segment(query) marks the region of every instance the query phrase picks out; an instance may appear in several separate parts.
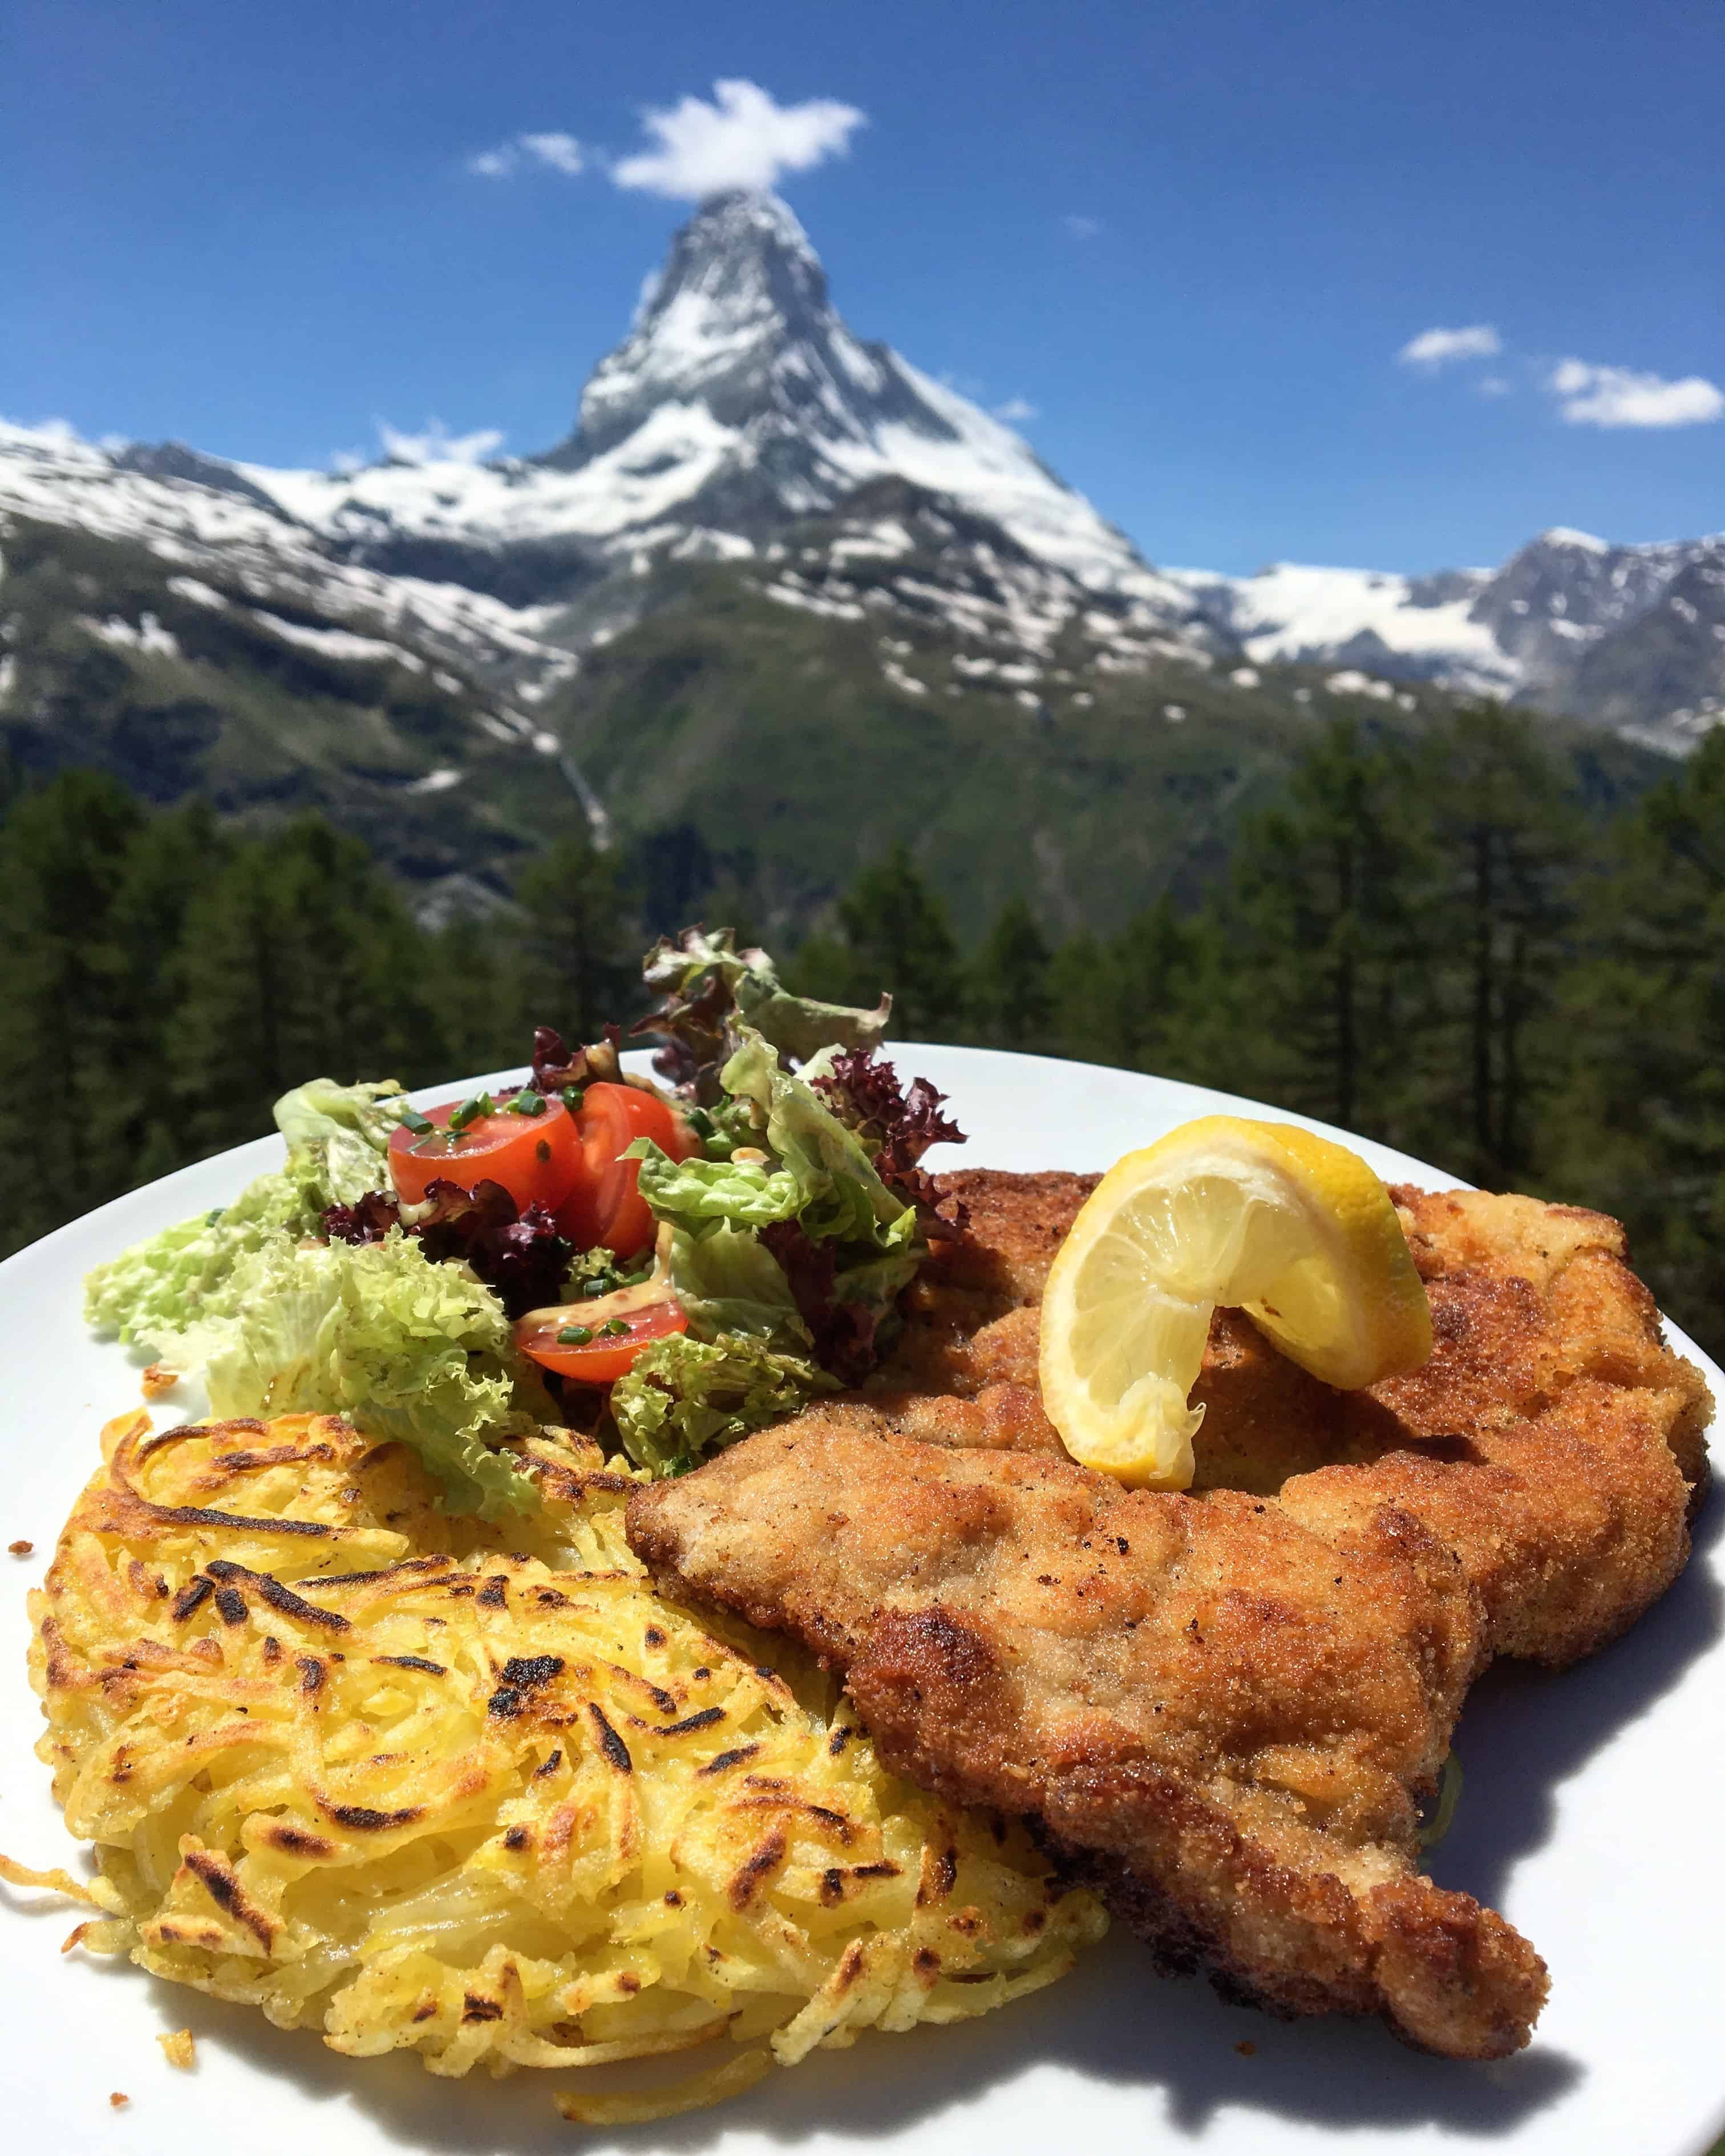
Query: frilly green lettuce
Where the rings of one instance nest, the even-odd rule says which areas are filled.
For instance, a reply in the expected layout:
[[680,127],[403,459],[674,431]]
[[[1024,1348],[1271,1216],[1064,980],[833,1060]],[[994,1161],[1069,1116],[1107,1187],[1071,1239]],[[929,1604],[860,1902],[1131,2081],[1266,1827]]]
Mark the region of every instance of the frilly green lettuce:
[[537,1507],[534,1483],[496,1442],[557,1418],[550,1401],[512,1352],[510,1324],[496,1296],[459,1267],[427,1260],[417,1243],[393,1230],[382,1242],[358,1246],[274,1239],[241,1260],[233,1277],[238,1313],[209,1348],[204,1380],[215,1414],[265,1418],[300,1411],[347,1414],[366,1435],[407,1444],[441,1483],[450,1509],[493,1518]]
[[647,955],[642,972],[647,986],[663,993],[665,1001],[637,1030],[662,1033],[670,1040],[685,1079],[704,1106],[716,1099],[718,1067],[741,1027],[752,1027],[781,1052],[800,1061],[826,1046],[872,1048],[883,1039],[892,1005],[886,996],[874,1010],[830,1004],[795,996],[783,987],[770,956],[758,948],[737,949],[731,929],[685,929],[675,942],[663,938]]
[[266,1417],[292,1412],[344,1412],[368,1435],[408,1444],[441,1482],[450,1508],[492,1517],[536,1506],[535,1485],[495,1441],[557,1417],[541,1383],[512,1348],[510,1325],[499,1299],[462,1267],[427,1260],[418,1244],[394,1232],[376,1245],[311,1241],[326,1208],[388,1186],[387,1142],[408,1103],[393,1082],[343,1087],[321,1079],[284,1096],[275,1111],[288,1147],[283,1169],[256,1178],[233,1205],[171,1227],[91,1272],[85,1282],[85,1316],[93,1325],[147,1346],[181,1373],[203,1376],[214,1414]]
[[744,1029],[742,1044],[724,1067],[721,1081],[728,1096],[749,1102],[762,1144],[795,1179],[802,1199],[795,1215],[806,1233],[814,1238],[871,1242],[884,1249],[904,1248],[916,1237],[916,1212],[888,1189],[855,1136],[825,1107],[809,1085],[782,1068],[776,1049],[757,1032]]
[[739,1334],[726,1333],[710,1342],[681,1335],[652,1344],[612,1389],[611,1409],[629,1458],[659,1475],[683,1473],[709,1450],[728,1445],[800,1409],[812,1395],[836,1389],[836,1381],[811,1361]]
[[177,1224],[92,1270],[84,1283],[86,1322],[126,1341],[149,1343],[188,1373],[203,1362],[203,1334],[232,1319],[238,1310],[233,1277],[241,1260],[282,1233],[295,1236],[312,1234],[329,1204],[353,1203],[369,1190],[388,1188],[387,1149],[390,1133],[408,1108],[406,1095],[394,1081],[343,1086],[322,1078],[285,1094],[275,1105],[275,1117],[288,1144],[283,1169],[255,1178],[233,1204]]
[[637,1140],[628,1152],[639,1162],[639,1188],[657,1219],[671,1222],[696,1240],[723,1226],[746,1230],[794,1219],[812,1239],[867,1245],[879,1250],[906,1251],[916,1236],[916,1211],[887,1188],[860,1143],[800,1078],[782,1069],[777,1050],[757,1032],[744,1029],[742,1044],[725,1065],[722,1084],[733,1105],[726,1115],[731,1132],[768,1156],[759,1160],[694,1158],[676,1163],[649,1140]]
[[287,1143],[286,1177],[300,1189],[313,1219],[331,1204],[352,1204],[371,1190],[388,1188],[388,1148],[391,1133],[408,1111],[408,1097],[397,1081],[367,1082],[345,1087],[327,1078],[318,1078],[285,1094],[275,1104],[274,1117]]
[[639,1189],[657,1219],[675,1221],[696,1236],[720,1227],[756,1228],[795,1218],[808,1198],[805,1188],[789,1168],[770,1168],[766,1163],[694,1158],[675,1163],[652,1140],[639,1139],[628,1150],[639,1162]]
[[686,1315],[691,1333],[706,1341],[727,1334],[744,1335],[773,1343],[794,1354],[808,1351],[813,1337],[799,1315],[788,1280],[775,1257],[752,1234],[722,1224],[699,1238],[678,1227],[673,1229],[668,1270],[673,1293]]

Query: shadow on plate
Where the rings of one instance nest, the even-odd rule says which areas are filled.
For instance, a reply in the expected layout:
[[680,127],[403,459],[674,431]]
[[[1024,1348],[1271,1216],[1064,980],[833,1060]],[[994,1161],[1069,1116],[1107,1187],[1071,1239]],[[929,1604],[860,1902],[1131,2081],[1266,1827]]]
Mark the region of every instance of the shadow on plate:
[[[892,2037],[867,2035],[850,2051],[824,2053],[719,2109],[604,2135],[567,2126],[553,2109],[554,2088],[633,2087],[677,2074],[643,2066],[587,2076],[525,2071],[504,2081],[432,2077],[410,2053],[361,2061],[330,2052],[311,2031],[278,2031],[256,2014],[150,1979],[164,2029],[189,2024],[201,2042],[295,2092],[280,2147],[304,2148],[326,2128],[340,2143],[362,2119],[385,2147],[528,2156],[572,2144],[698,2153],[742,2137],[786,2145],[826,2133],[884,2141],[929,2124],[975,2125],[997,2149],[1039,2148],[1075,2128],[1081,2104],[1086,2139],[1151,2130],[1200,2148],[1219,2112],[1244,2111],[1266,2131],[1276,2119],[1339,2133],[1439,2126],[1447,2137],[1489,2143],[1578,2088],[1585,2067],[1539,2041],[1515,2058],[1485,2066],[1435,2060],[1399,2046],[1378,2024],[1332,2020],[1285,2023],[1224,2005],[1201,1982],[1157,1980],[1130,1939],[1117,1934],[1054,1989],[978,2022]],[[1715,1501],[1697,1522],[1697,1558],[1675,1588],[1625,1638],[1575,1671],[1553,1673],[1501,1665],[1470,1696],[1459,1747],[1467,1778],[1459,1817],[1431,1865],[1440,1881],[1497,1903],[1517,1861],[1549,1838],[1559,1786],[1601,1747],[1632,1726],[1725,1630],[1725,1596],[1703,1560],[1725,1532],[1725,1505]],[[1014,2131],[966,2112],[1009,2083]],[[13,1907],[64,1915],[64,1902],[7,1892]],[[248,2145],[261,2152],[276,2146],[248,2100]],[[120,1982],[138,1979],[121,1963],[95,1964]]]
[[[1340,2133],[1440,2126],[1447,2138],[1490,2144],[1580,2085],[1580,2064],[1538,2044],[1514,2060],[1484,2066],[1435,2060],[1405,2050],[1374,2022],[1281,2023],[1224,2005],[1202,1984],[1158,1982],[1124,1937],[1111,1940],[1056,1988],[978,2022],[894,2036],[866,2034],[851,2051],[822,2054],[720,2108],[613,2133],[570,2128],[554,2110],[552,2092],[576,2083],[588,2092],[677,2078],[646,2063],[587,2076],[525,2071],[504,2081],[435,2079],[409,2053],[365,2061],[340,2058],[308,2031],[279,2031],[254,2013],[148,1979],[162,2027],[192,2026],[203,2068],[229,2059],[245,2071],[246,2146],[264,2156],[276,2150],[368,2146],[514,2156],[611,2146],[690,2155],[750,2143],[789,2146],[823,2136],[886,2143],[902,2134],[972,2131],[1004,2156],[1055,2146],[1080,2123],[1087,2143],[1110,2145],[1146,2133],[1201,2149],[1219,2112],[1245,2112],[1255,2148],[1280,2120]],[[289,2107],[278,2110],[252,2077],[287,2085]],[[108,1964],[117,1981],[137,1981],[124,1964]],[[995,2092],[1011,2109],[976,2111]]]
[[1693,1558],[1672,1589],[1622,1639],[1587,1661],[1563,1672],[1504,1662],[1489,1671],[1468,1695],[1455,1747],[1465,1775],[1461,1802],[1449,1835],[1430,1852],[1429,1866],[1437,1882],[1499,1907],[1517,1861],[1545,1844],[1556,1821],[1556,1792],[1590,1757],[1640,1720],[1725,1630],[1725,1597],[1707,1560],[1725,1532],[1725,1493],[1716,1493],[1695,1522]]

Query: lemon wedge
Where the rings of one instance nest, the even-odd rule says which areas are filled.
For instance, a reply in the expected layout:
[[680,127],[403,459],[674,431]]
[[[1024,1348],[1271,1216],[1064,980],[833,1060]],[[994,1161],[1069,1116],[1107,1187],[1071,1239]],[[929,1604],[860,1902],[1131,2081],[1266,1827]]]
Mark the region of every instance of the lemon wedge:
[[1041,1312],[1040,1379],[1045,1406],[1072,1457],[1134,1486],[1183,1489],[1193,1480],[1193,1440],[1204,1415],[1187,1398],[1200,1372],[1213,1311],[1219,1304],[1240,1307],[1283,1354],[1332,1386],[1353,1389],[1419,1368],[1431,1353],[1430,1307],[1398,1218],[1384,1183],[1355,1152],[1295,1127],[1220,1115],[1194,1120],[1117,1162],[1081,1209],[1050,1270]]

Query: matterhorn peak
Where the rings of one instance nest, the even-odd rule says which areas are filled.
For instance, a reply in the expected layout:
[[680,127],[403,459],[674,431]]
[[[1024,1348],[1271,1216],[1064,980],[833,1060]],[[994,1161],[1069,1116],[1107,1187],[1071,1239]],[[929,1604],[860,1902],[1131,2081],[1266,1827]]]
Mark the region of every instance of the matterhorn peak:
[[769,192],[733,189],[709,197],[672,239],[663,268],[646,288],[628,337],[596,367],[583,394],[578,434],[552,460],[574,467],[608,452],[665,403],[700,404],[722,424],[744,426],[773,413],[853,436],[867,427],[865,406],[889,387],[880,363],[850,334],[832,306],[822,263],[789,207]]
[[833,319],[823,265],[793,211],[775,194],[753,190],[732,190],[711,195],[674,238],[664,268],[649,283],[627,344],[607,364],[623,362],[624,354],[640,341],[673,343],[696,326],[708,336],[726,328],[740,337],[823,326]]
[[670,241],[662,270],[647,284],[627,337],[596,367],[582,397],[578,425],[567,441],[533,462],[542,470],[570,475],[583,493],[632,503],[631,523],[662,538],[670,522],[757,545],[770,542],[790,520],[829,511],[859,486],[885,476],[903,480],[995,521],[1015,543],[1086,583],[1111,590],[1142,592],[1147,573],[1130,543],[1052,474],[1011,429],[944,384],[927,377],[885,344],[858,339],[832,302],[823,264],[793,212],[773,192],[737,189],[710,195]]

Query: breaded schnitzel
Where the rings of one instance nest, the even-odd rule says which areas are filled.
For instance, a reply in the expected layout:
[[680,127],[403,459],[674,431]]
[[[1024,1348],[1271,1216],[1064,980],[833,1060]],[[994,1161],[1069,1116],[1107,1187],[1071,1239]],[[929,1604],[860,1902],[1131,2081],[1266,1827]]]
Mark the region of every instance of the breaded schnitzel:
[[1671,1583],[1688,1553],[1687,1519],[1704,1480],[1709,1399],[1698,1373],[1664,1347],[1651,1296],[1625,1265],[1621,1230],[1603,1217],[1516,1198],[1394,1193],[1431,1302],[1436,1347],[1424,1370],[1357,1394],[1332,1391],[1282,1359],[1236,1314],[1219,1312],[1198,1394],[1207,1404],[1192,1493],[1131,1492],[1065,1458],[1034,1393],[1040,1282],[1090,1180],[968,1174],[944,1181],[971,1209],[972,1234],[927,1270],[897,1355],[864,1394],[821,1406],[629,1502],[629,1538],[661,1583],[804,1640],[837,1666],[886,1759],[941,1794],[1029,1819],[1147,1938],[1165,1970],[1210,1967],[1224,1991],[1283,2012],[1378,2011],[1407,2040],[1455,2057],[1497,2057],[1524,2044],[1548,1988],[1540,1958],[1501,1916],[1419,1874],[1417,1831],[1469,1682],[1498,1653],[1562,1665],[1615,1637]]

